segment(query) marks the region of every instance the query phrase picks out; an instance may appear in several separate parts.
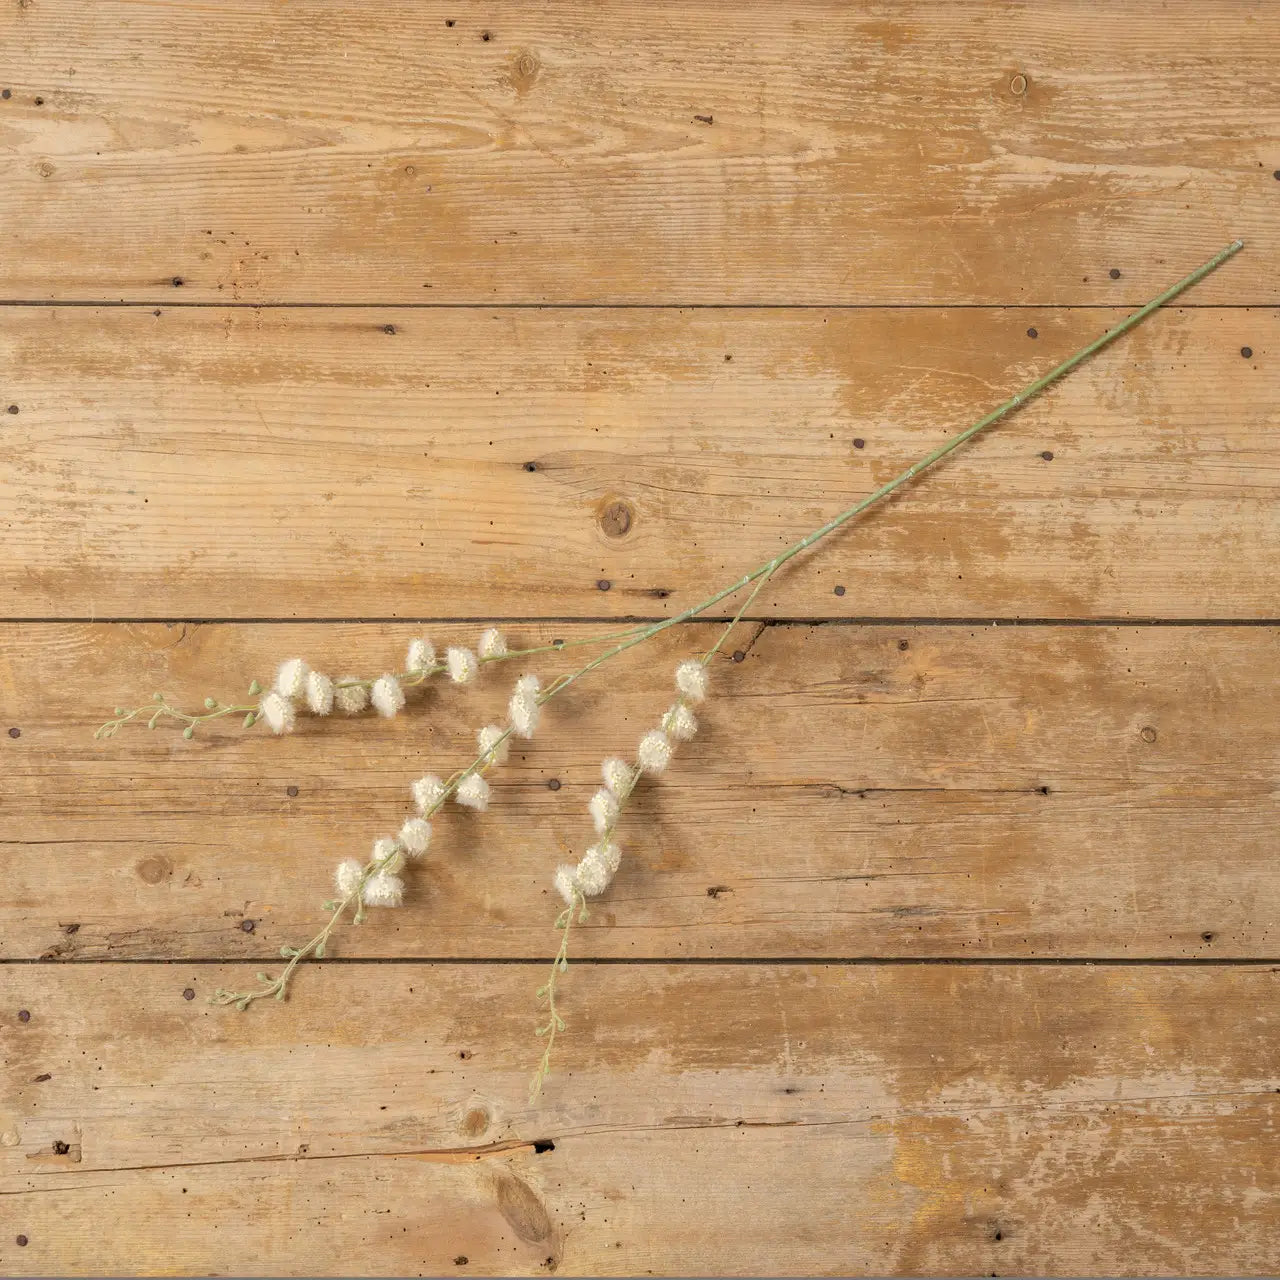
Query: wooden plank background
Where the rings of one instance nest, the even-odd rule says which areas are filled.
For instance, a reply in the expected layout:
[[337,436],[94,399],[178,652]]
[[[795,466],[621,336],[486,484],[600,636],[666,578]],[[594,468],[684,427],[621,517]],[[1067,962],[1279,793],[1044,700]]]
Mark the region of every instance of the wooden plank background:
[[[494,3],[17,0],[0,11],[0,531],[0,1070],[0,1268],[6,1274],[1274,1274],[1280,1267],[1277,776],[1280,771],[1280,416],[1276,378],[1280,180],[1279,11],[1247,0],[1112,3]],[[584,812],[603,755],[627,750],[667,703],[671,666],[716,633],[706,622],[677,627],[547,709],[545,730],[498,772],[489,815],[446,814],[405,907],[338,934],[332,959],[301,971],[291,1001],[238,1016],[205,1003],[314,931],[332,864],[398,825],[419,772],[451,769],[503,705],[513,669],[489,670],[475,690],[432,689],[396,721],[309,722],[285,741],[231,726],[90,736],[117,702],[236,695],[287,655],[376,675],[418,634],[469,642],[490,618],[527,646],[680,611],[869,491],[1239,235],[1248,249],[1172,308],[769,586],[717,664],[702,734],[627,815],[624,869],[575,939],[556,1074],[532,1105],[534,993],[555,945],[549,871],[590,839]]]

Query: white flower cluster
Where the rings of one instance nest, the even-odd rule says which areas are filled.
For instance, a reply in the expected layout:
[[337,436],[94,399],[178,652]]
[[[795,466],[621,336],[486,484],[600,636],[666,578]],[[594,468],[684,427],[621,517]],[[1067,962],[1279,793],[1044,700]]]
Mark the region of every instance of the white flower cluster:
[[[531,738],[537,721],[539,682],[537,676],[525,675],[517,681],[510,703],[511,723],[506,727],[490,724],[477,731],[478,752],[473,765],[448,783],[432,773],[413,781],[410,789],[417,814],[406,819],[395,837],[378,839],[367,865],[350,858],[340,863],[334,876],[339,893],[346,899],[357,894],[364,906],[398,906],[403,902],[404,884],[399,874],[409,860],[424,856],[431,842],[431,818],[452,794],[458,804],[483,812],[488,806],[492,790],[483,772],[506,760],[512,733]],[[481,638],[481,655],[497,656],[508,652],[499,632],[489,631]],[[451,649],[446,653],[446,662],[455,654],[465,655],[473,672],[478,659],[467,650]]]
[[708,672],[702,660],[690,658],[679,664],[674,675],[678,697],[662,718],[661,727],[647,732],[639,743],[635,766],[618,757],[606,759],[601,766],[604,786],[593,793],[588,808],[598,838],[576,865],[562,864],[556,870],[553,881],[555,889],[570,906],[577,897],[597,897],[605,892],[620,864],[621,851],[613,837],[622,809],[642,774],[660,775],[670,763],[676,742],[691,740],[699,728],[690,704],[704,700],[708,689]]
[[[500,660],[510,653],[503,634],[492,626],[481,634],[476,651],[460,646],[449,647],[438,666],[435,647],[425,638],[413,638],[408,647],[405,672],[398,674],[387,673],[370,682],[351,675],[335,678],[311,669],[301,658],[292,658],[280,665],[273,688],[262,697],[257,713],[277,735],[290,732],[296,727],[298,711],[303,707],[316,716],[329,716],[335,709],[345,715],[357,715],[371,705],[384,718],[393,718],[406,705],[406,686],[416,686],[432,675],[444,670],[455,684],[469,684],[477,678],[482,662]],[[533,680],[536,695],[536,677],[525,678]]]

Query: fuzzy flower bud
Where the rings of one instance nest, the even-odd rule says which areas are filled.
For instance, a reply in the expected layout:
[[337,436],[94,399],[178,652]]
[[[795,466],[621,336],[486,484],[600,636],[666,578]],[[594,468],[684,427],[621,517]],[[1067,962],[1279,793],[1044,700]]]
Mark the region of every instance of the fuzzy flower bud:
[[424,638],[415,638],[409,643],[406,660],[406,670],[415,673],[424,671],[435,665],[435,650],[430,641]]
[[621,860],[621,848],[616,842],[609,840],[603,840],[586,852],[598,856],[608,871],[611,879],[619,868]]
[[589,804],[589,811],[597,833],[602,834],[613,827],[618,820],[620,809],[618,799],[609,788],[601,788],[595,792]]
[[397,840],[390,838],[382,838],[374,842],[371,859],[381,870],[392,874],[399,871],[403,868],[405,860],[404,855]]
[[354,715],[363,711],[369,704],[369,692],[357,676],[349,675],[339,678],[335,685],[334,700],[339,711],[346,715]]
[[499,764],[505,761],[508,753],[509,741],[505,730],[495,725],[488,725],[479,730],[477,737],[483,764]]
[[474,680],[478,672],[478,662],[475,654],[466,648],[458,647],[449,647],[446,652],[446,663],[450,679],[457,684],[466,684]]
[[654,729],[645,734],[640,743],[637,757],[639,765],[644,772],[655,775],[662,773],[669,763],[672,753],[671,742],[661,730]]
[[292,700],[300,699],[305,691],[305,685],[308,668],[306,663],[301,658],[293,658],[282,663],[278,670],[274,690],[283,697]]
[[524,675],[517,681],[508,708],[510,721],[514,732],[519,736],[526,739],[532,738],[537,728],[541,707],[537,700],[540,684],[537,675]]
[[335,882],[338,892],[344,897],[353,893],[359,885],[364,869],[362,865],[355,859],[349,858],[339,864],[335,872]]
[[328,716],[333,708],[335,697],[334,681],[322,673],[312,670],[306,676],[306,702],[312,713],[322,716]]
[[585,896],[592,897],[599,896],[607,889],[611,878],[609,871],[600,857],[597,849],[591,848],[584,856],[578,864],[574,874],[577,885]]
[[698,660],[690,658],[680,663],[676,670],[676,686],[679,691],[694,702],[703,700],[707,694],[708,684],[708,675],[706,667]]
[[490,786],[486,779],[478,774],[469,774],[459,785],[455,793],[455,799],[461,804],[482,811],[487,809],[490,798]]
[[485,630],[481,635],[478,646],[480,658],[497,658],[503,656],[507,653],[507,647],[505,639],[499,629],[492,627]]
[[631,767],[625,760],[615,757],[604,760],[602,767],[602,775],[606,787],[620,802],[630,794],[634,781]]
[[419,817],[411,817],[404,822],[397,838],[408,857],[420,857],[428,850],[431,836],[431,824]]
[[374,681],[370,694],[370,701],[381,716],[389,718],[394,717],[405,704],[405,694],[400,682],[394,675],[386,674]]
[[399,876],[385,871],[379,871],[370,876],[365,883],[362,895],[363,902],[368,906],[391,907],[399,907],[403,901],[404,885]]
[[411,784],[411,791],[416,807],[424,816],[435,810],[445,797],[446,789],[441,779],[434,775],[426,775]]
[[557,868],[553,878],[553,886],[568,905],[572,905],[576,895],[576,868],[568,864],[561,864]]
[[272,691],[262,698],[259,709],[260,714],[274,733],[281,734],[293,731],[296,721],[296,711],[293,703],[276,691]]
[[698,722],[693,713],[684,702],[676,702],[666,713],[662,722],[662,727],[669,737],[678,741],[686,741],[692,739],[698,730]]

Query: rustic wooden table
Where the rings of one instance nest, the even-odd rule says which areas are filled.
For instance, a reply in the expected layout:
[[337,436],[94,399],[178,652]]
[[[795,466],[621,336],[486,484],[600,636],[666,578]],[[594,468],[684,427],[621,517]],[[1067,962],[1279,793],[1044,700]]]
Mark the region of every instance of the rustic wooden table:
[[[1280,496],[1280,7],[1259,2],[789,3],[11,0],[0,10],[3,272],[0,313],[0,833],[7,889],[0,901],[0,1268],[5,1274],[1264,1273],[1280,1270],[1278,849]],[[230,726],[90,736],[118,701],[233,695],[294,652],[331,669],[382,670],[416,633],[469,642],[491,617],[529,644],[677,612],[873,487],[1239,235],[1250,247],[1190,295],[770,586],[715,671],[704,733],[626,817],[624,870],[575,940],[554,1077],[532,1106],[534,994],[555,944],[550,869],[582,848],[600,757],[630,745],[666,702],[671,665],[714,632],[677,627],[546,711],[546,730],[497,775],[490,815],[447,814],[406,907],[336,936],[333,959],[300,972],[291,1000],[238,1014],[206,1003],[314,931],[333,864],[400,820],[411,777],[453,767],[505,699],[506,678],[432,696],[395,722],[309,722],[283,741]]]

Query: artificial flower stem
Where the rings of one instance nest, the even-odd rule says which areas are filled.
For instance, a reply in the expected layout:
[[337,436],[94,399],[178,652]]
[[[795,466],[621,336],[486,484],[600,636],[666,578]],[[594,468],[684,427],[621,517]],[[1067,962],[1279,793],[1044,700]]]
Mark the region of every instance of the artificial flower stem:
[[1139,324],[1153,312],[1205,277],[1243,247],[1243,241],[1237,239],[1201,266],[1057,366],[1028,385],[983,417],[927,454],[895,477],[765,563],[707,599],[651,626],[638,636],[627,640],[598,657],[563,682],[562,688],[619,653],[663,630],[697,616],[762,577],[771,576],[780,567],[877,503],[1056,382],[1088,358]]

